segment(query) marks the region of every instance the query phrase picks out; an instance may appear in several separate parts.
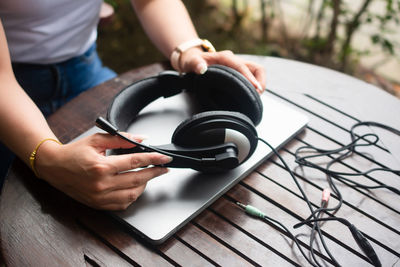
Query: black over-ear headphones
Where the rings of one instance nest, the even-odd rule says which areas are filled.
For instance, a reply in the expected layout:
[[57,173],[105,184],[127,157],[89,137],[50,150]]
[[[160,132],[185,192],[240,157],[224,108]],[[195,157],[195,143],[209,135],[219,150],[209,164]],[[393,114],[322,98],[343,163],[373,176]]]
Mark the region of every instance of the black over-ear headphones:
[[[117,94],[110,106],[107,114],[108,122],[101,117],[96,120],[97,125],[111,134],[116,135],[138,145],[132,149],[118,149],[116,153],[148,152],[155,151],[173,157],[173,161],[164,166],[168,167],[189,168],[204,172],[219,172],[231,169],[246,161],[253,153],[256,148],[258,140],[257,132],[254,125],[258,125],[261,120],[263,108],[262,103],[258,94],[250,82],[238,72],[225,66],[215,65],[209,67],[206,73],[202,75],[191,73],[180,75],[174,71],[163,72],[156,76],[147,78],[134,83]],[[131,123],[143,108],[161,96],[165,98],[181,93],[183,89],[194,96],[195,101],[201,105],[204,112],[196,114],[179,125],[173,134],[171,144],[159,146],[150,146],[138,143],[119,134],[117,129],[126,130]]]

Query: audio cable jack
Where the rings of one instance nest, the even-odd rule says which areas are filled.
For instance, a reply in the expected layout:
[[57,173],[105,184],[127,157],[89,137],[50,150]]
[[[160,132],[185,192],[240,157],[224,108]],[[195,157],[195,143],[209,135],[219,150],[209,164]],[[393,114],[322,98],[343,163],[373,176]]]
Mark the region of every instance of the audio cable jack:
[[265,214],[261,211],[255,207],[254,207],[250,205],[246,205],[239,202],[236,202],[236,204],[244,210],[245,210],[246,213],[252,216],[257,217],[263,219],[267,218],[266,217],[266,214]]
[[[377,255],[371,245],[361,232],[352,224],[346,220],[342,218],[332,217],[328,218],[308,219],[293,226],[297,228],[305,224],[313,222],[325,221],[329,221],[334,220],[341,222],[347,226],[352,234],[357,243],[366,255],[370,261],[374,266],[382,266],[380,261]],[[272,222],[276,225],[279,225],[281,229],[283,229],[295,243],[304,257],[312,266],[316,266],[306,255],[300,246],[297,238],[280,222],[274,219],[269,217],[264,213],[257,208],[253,206],[244,204],[240,202],[235,203],[248,214],[255,217]],[[326,191],[324,195],[324,201],[328,202],[330,192]]]
[[299,242],[297,238],[292,234],[287,227],[280,222],[268,216],[256,207],[250,205],[246,205],[242,203],[237,201],[236,204],[238,206],[242,209],[248,214],[254,217],[262,219],[263,221],[267,221],[271,222],[280,228],[294,241],[299,250],[303,256],[312,266],[317,267],[319,267],[311,261],[306,255],[302,248],[301,247]]

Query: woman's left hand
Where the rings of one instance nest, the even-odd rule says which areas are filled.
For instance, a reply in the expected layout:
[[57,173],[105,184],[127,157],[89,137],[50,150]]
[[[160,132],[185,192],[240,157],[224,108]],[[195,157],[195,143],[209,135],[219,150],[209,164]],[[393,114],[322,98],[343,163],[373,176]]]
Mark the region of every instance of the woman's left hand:
[[253,62],[244,60],[237,56],[231,51],[227,50],[218,52],[204,52],[198,48],[192,48],[182,53],[180,60],[180,65],[183,72],[194,72],[199,74],[203,74],[207,70],[207,66],[215,64],[225,65],[238,71],[246,77],[253,85],[256,89],[259,94],[263,93],[266,87],[266,82],[265,71],[263,66]]

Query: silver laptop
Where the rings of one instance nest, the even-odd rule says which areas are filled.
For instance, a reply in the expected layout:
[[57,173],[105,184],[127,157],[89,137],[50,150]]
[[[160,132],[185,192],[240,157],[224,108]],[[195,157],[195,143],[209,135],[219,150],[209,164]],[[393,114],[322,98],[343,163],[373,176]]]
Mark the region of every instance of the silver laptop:
[[[255,152],[244,164],[228,172],[216,174],[203,174],[190,169],[171,169],[168,173],[152,180],[148,183],[145,192],[125,211],[110,213],[115,217],[149,242],[153,244],[160,244],[173,234],[251,172],[260,164],[272,155],[272,151],[260,141]],[[154,145],[168,144],[175,129],[180,123],[192,115],[190,106],[183,93],[166,99],[159,99],[142,110],[138,117],[128,129],[129,133],[144,135],[148,137],[143,143]],[[275,148],[281,147],[297,134],[306,126],[308,119],[305,115],[275,100],[268,93],[264,93],[261,97],[264,106],[263,119],[257,127],[258,136],[266,140]],[[95,127],[83,134],[79,138],[101,130]]]

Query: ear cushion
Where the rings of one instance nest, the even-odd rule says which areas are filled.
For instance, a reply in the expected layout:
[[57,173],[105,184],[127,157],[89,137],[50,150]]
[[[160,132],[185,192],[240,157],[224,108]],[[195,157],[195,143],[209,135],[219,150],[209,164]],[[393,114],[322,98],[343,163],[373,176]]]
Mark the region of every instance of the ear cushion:
[[234,111],[242,113],[249,117],[256,126],[261,121],[263,109],[262,102],[259,95],[252,84],[240,73],[235,70],[225,66],[217,65],[213,65],[208,68],[206,73],[202,75],[198,75],[194,77],[193,86],[191,90],[195,95],[196,99],[203,107],[206,111],[211,110],[221,110]]
[[202,75],[194,75],[192,72],[180,77],[176,72],[174,75],[160,75],[143,79],[132,84],[116,95],[108,110],[108,120],[120,129],[125,130],[142,109],[157,98],[162,96],[167,97],[179,93],[182,89],[186,89],[194,94],[196,101],[202,106],[204,110],[223,110],[240,112],[248,116],[256,126],[261,121],[263,106],[259,96],[255,89],[246,78],[236,71],[225,66],[214,65],[209,67],[207,72]]
[[107,115],[107,119],[120,130],[126,130],[130,124],[136,117],[141,110],[150,103],[156,99],[161,96],[158,89],[157,91],[158,85],[157,79],[153,77],[150,77],[139,81],[132,84],[121,91],[115,96],[111,104],[108,109]]
[[252,155],[257,145],[257,132],[254,125],[250,119],[242,113],[226,111],[209,111],[207,112],[199,113],[181,123],[176,129],[172,137],[172,143],[185,147],[198,147],[213,146],[223,144],[229,142],[235,143],[238,148],[238,154],[239,162],[242,162]]

